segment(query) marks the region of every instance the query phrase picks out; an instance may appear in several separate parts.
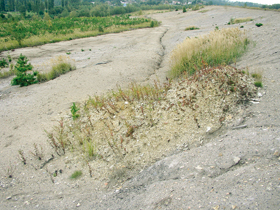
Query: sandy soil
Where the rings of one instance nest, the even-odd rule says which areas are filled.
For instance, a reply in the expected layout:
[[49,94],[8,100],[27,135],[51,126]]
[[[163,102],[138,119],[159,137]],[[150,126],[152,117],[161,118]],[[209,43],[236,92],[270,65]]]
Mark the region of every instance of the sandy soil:
[[[1,112],[0,131],[0,155],[1,167],[0,192],[1,209],[70,209],[78,207],[84,209],[187,209],[212,209],[278,209],[280,204],[279,165],[280,148],[279,129],[279,45],[279,13],[226,7],[209,7],[207,13],[193,12],[174,12],[155,14],[151,17],[163,22],[159,28],[143,29],[117,34],[113,34],[46,45],[38,47],[19,49],[9,53],[15,59],[22,53],[28,57],[33,65],[44,70],[52,58],[71,52],[69,57],[74,60],[77,69],[52,81],[22,88],[9,86],[11,78],[0,80],[0,108]],[[208,33],[216,28],[236,27],[224,25],[232,18],[252,17],[254,21],[242,24],[255,44],[237,63],[237,67],[243,68],[248,67],[250,72],[259,71],[263,73],[265,87],[260,91],[260,102],[253,104],[246,111],[242,119],[245,129],[224,128],[223,132],[209,136],[210,142],[199,147],[166,158],[156,163],[125,183],[121,189],[108,188],[103,180],[94,180],[86,176],[74,181],[68,178],[73,171],[81,168],[78,162],[67,168],[60,168],[59,160],[47,164],[48,171],[63,170],[53,184],[45,168],[36,170],[32,155],[27,151],[33,151],[34,142],[42,146],[47,157],[51,149],[46,140],[44,129],[50,130],[59,119],[67,114],[72,103],[85,100],[91,95],[113,89],[117,85],[126,86],[132,81],[146,83],[157,79],[164,82],[169,66],[169,54],[175,46],[188,36],[192,37]],[[18,157],[18,150],[23,150],[28,158],[29,164],[23,165]],[[195,25],[201,29],[196,31],[183,31],[189,25]],[[254,25],[258,22],[265,24],[260,29]],[[0,56],[7,56],[6,51]]]

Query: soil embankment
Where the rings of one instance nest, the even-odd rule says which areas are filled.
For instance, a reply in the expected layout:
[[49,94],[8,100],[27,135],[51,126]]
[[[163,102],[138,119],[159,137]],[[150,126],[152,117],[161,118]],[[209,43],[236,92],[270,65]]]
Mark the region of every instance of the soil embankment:
[[[1,209],[72,209],[78,207],[84,209],[209,209],[279,209],[280,202],[280,167],[279,106],[280,102],[279,91],[280,86],[279,63],[280,56],[279,47],[279,39],[280,25],[278,12],[226,7],[209,7],[207,12],[174,12],[155,14],[151,17],[163,22],[159,28],[143,29],[121,33],[57,43],[37,47],[20,49],[10,53],[14,59],[22,53],[27,56],[35,67],[43,70],[48,67],[51,59],[60,55],[66,56],[66,52],[72,52],[69,56],[74,61],[78,69],[49,82],[21,88],[9,86],[11,78],[0,80],[0,129],[0,162],[1,167],[0,192]],[[257,100],[245,109],[242,116],[237,117],[230,126],[224,127],[222,131],[208,136],[208,142],[200,146],[165,158],[145,169],[116,189],[108,189],[104,180],[96,180],[86,175],[77,180],[69,180],[69,175],[81,167],[75,159],[71,159],[72,165],[66,167],[58,160],[47,164],[48,171],[62,170],[53,184],[46,168],[36,170],[29,152],[34,150],[34,143],[42,146],[48,155],[51,149],[46,140],[44,129],[49,130],[62,117],[68,114],[71,103],[86,100],[88,96],[115,88],[117,84],[125,87],[132,81],[143,83],[158,79],[164,82],[169,66],[169,55],[173,48],[185,38],[202,35],[214,30],[217,25],[219,28],[240,26],[244,26],[255,45],[235,64],[239,68],[247,68],[252,72],[262,72],[264,88],[260,90]],[[225,25],[232,18],[252,17],[255,21],[231,26]],[[23,165],[18,158],[18,150],[23,150],[29,158],[27,165]],[[183,30],[190,25],[196,25],[201,30],[187,31]],[[254,25],[259,21],[264,25],[258,28]],[[12,170],[12,178],[7,177]]]

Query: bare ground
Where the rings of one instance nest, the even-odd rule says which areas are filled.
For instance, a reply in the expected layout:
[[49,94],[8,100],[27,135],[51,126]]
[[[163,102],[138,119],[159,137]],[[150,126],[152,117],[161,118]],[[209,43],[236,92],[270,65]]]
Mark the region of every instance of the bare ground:
[[[279,126],[279,34],[280,30],[279,13],[227,7],[209,7],[207,13],[191,12],[185,13],[175,12],[156,14],[151,17],[163,22],[159,28],[143,29],[121,33],[44,45],[39,47],[19,49],[10,53],[14,59],[22,53],[27,56],[35,67],[45,66],[51,58],[71,52],[70,58],[74,60],[78,69],[49,82],[21,88],[9,86],[11,78],[0,81],[0,105],[1,109],[0,134],[1,187],[0,192],[1,209],[70,209],[78,207],[84,209],[170,209],[279,209],[280,201],[280,182],[279,163],[280,149]],[[58,160],[48,163],[46,167],[51,172],[62,169],[62,173],[57,175],[54,185],[45,168],[36,170],[34,161],[28,151],[32,151],[34,143],[42,145],[45,155],[50,154],[51,149],[46,140],[44,129],[49,129],[68,113],[72,102],[86,100],[88,96],[115,88],[117,84],[127,86],[129,82],[134,81],[141,83],[152,81],[157,78],[161,81],[165,80],[166,73],[169,69],[169,54],[175,46],[188,36],[192,37],[207,33],[215,28],[236,27],[224,25],[232,18],[252,17],[254,21],[242,24],[255,44],[236,64],[238,68],[248,67],[250,72],[258,71],[263,73],[264,88],[259,91],[260,95],[259,102],[257,101],[247,108],[241,118],[236,119],[241,126],[241,129],[234,129],[230,126],[225,127],[218,132],[208,136],[208,143],[165,158],[145,169],[116,189],[108,188],[105,181],[92,179],[86,175],[75,181],[68,178],[73,171],[82,168],[78,161],[67,168]],[[23,165],[18,157],[18,152],[21,148],[28,157],[28,165]],[[196,31],[183,31],[189,25],[195,25],[201,29]],[[254,25],[259,21],[265,26],[258,28]],[[8,178],[10,170],[13,178]],[[182,135],[181,139],[187,138]]]

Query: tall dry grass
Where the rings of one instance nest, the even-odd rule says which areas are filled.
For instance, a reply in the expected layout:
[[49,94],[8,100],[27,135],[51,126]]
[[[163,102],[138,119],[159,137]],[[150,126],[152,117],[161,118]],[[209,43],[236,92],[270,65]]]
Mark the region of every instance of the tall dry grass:
[[207,35],[193,38],[188,38],[176,47],[173,51],[171,55],[171,69],[168,75],[172,78],[175,78],[179,76],[184,73],[188,75],[192,75],[196,70],[203,68],[206,66],[215,66],[223,64],[229,64],[233,62],[244,53],[249,42],[245,32],[237,28],[227,28],[229,29],[216,30]]
[[250,17],[245,17],[247,18],[234,18],[236,19],[232,18],[231,17],[229,24],[236,24],[246,22],[252,21],[254,20]]
[[55,79],[61,75],[65,74],[70,71],[77,69],[71,60],[68,56],[59,56],[51,60],[52,66],[52,67],[51,71],[44,73],[38,73],[37,78],[38,82],[44,82]]
[[42,45],[48,43],[53,43],[57,42],[70,40],[79,38],[83,38],[96,36],[104,34],[113,33],[117,33],[130,30],[144,28],[150,27],[150,22],[145,22],[135,25],[119,25],[106,28],[105,28],[103,32],[101,32],[97,30],[86,31],[82,31],[79,29],[75,29],[74,28],[73,33],[65,34],[54,34],[46,32],[44,35],[34,36],[32,36],[23,40],[22,39],[22,44],[20,47],[18,41],[9,39],[8,41],[4,40],[7,38],[0,38],[0,52],[2,51],[19,48],[22,47],[28,47]]

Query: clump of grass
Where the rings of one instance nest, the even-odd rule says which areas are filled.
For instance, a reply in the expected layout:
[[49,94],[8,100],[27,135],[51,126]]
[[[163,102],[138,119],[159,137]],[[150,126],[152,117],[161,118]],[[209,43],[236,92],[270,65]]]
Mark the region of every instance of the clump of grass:
[[205,13],[209,11],[210,10],[203,10],[199,11],[199,13]]
[[262,74],[260,73],[252,73],[251,75],[255,80],[254,85],[257,87],[261,87],[262,88],[263,87],[262,82]]
[[199,10],[200,9],[204,7],[202,6],[199,5],[199,4],[195,4],[197,5],[192,6],[192,10],[195,11]]
[[191,30],[198,30],[199,28],[195,26],[190,26],[185,29],[186,31]]
[[4,59],[0,60],[0,68],[5,67],[9,66],[8,65],[8,62],[3,58]]
[[262,75],[259,73],[252,73],[251,76],[257,80],[261,80],[262,79]]
[[38,73],[37,78],[38,82],[45,82],[56,78],[60,76],[61,75],[65,74],[70,71],[75,70],[76,68],[71,62],[69,58],[65,56],[59,56],[52,61],[53,63],[51,71],[46,73]]
[[258,27],[260,27],[264,25],[261,23],[258,23],[254,24]]
[[151,21],[150,26],[151,28],[156,27],[160,24],[159,23],[158,21]]
[[250,17],[245,17],[247,18],[231,18],[229,23],[228,24],[228,25],[232,24],[236,24],[246,22],[252,21],[254,20]]
[[254,84],[256,87],[261,87],[262,89],[262,86],[263,88],[262,81],[255,81]]
[[8,71],[6,71],[0,72],[0,78],[6,78],[16,74],[16,71],[14,69],[14,65],[12,64],[10,64],[10,67]]
[[74,173],[69,177],[72,179],[76,179],[78,178],[82,175],[82,171],[78,170],[74,171]]
[[237,28],[227,28],[229,29],[216,30],[207,35],[196,38],[188,38],[182,43],[178,45],[173,51],[171,55],[171,70],[169,73],[169,77],[174,78],[179,76],[183,74],[191,75],[199,69],[208,66],[217,66],[221,64],[229,64],[234,61],[244,53],[249,42],[248,38],[244,32]]

